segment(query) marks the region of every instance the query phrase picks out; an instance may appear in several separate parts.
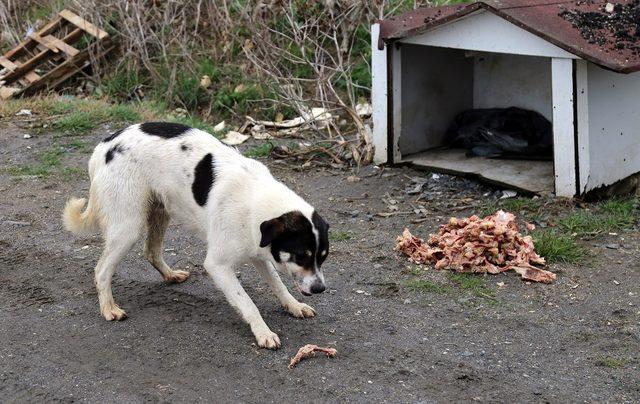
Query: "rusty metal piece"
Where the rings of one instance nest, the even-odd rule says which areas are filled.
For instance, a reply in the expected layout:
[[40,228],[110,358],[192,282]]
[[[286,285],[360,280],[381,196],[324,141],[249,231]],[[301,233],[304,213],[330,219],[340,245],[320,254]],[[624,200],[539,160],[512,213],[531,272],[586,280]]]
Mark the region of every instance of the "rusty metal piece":
[[[613,33],[600,32],[607,37],[605,44],[591,43],[581,35],[580,30],[574,27],[572,23],[559,15],[564,11],[591,12],[600,12],[606,2],[585,1],[531,0],[482,0],[471,4],[419,8],[381,21],[378,47],[383,50],[384,45],[403,38],[419,34],[479,10],[486,10],[543,39],[567,51],[604,68],[621,73],[630,73],[640,70],[640,52],[625,47],[620,49]],[[626,5],[632,2],[628,0],[608,0],[608,3]],[[640,38],[637,39],[640,47]]]

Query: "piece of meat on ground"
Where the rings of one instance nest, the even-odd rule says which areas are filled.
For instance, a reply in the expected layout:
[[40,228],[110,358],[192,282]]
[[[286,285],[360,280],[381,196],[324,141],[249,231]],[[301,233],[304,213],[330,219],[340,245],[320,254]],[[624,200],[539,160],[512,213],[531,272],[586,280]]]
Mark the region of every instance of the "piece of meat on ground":
[[333,357],[337,355],[337,350],[333,348],[320,347],[312,344],[308,344],[299,349],[299,350],[295,356],[291,360],[289,366],[288,364],[289,369],[293,369],[302,359],[314,357],[316,352],[320,352],[325,353],[327,357]]

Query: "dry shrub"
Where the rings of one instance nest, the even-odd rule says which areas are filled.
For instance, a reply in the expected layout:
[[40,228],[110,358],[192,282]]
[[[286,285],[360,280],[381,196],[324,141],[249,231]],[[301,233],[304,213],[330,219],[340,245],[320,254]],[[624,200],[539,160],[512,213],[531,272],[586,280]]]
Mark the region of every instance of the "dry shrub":
[[[369,26],[375,20],[400,10],[418,6],[421,2],[401,0],[320,0],[314,1],[292,0],[0,0],[0,22],[4,28],[2,35],[3,45],[16,43],[30,27],[42,22],[65,6],[113,34],[119,44],[119,54],[93,66],[93,79],[100,85],[102,79],[119,78],[113,94],[127,98],[150,96],[163,99],[168,105],[181,106],[200,113],[211,114],[211,104],[234,111],[239,103],[232,86],[253,80],[271,91],[258,91],[255,95],[264,105],[283,104],[302,114],[312,107],[322,106],[347,118],[353,123],[351,132],[357,141],[349,146],[356,162],[371,161],[372,151],[368,127],[354,111],[360,98],[368,98],[370,89],[369,46]],[[214,87],[207,93],[198,87],[199,79],[204,74],[216,75],[222,86],[225,81],[240,80],[240,83],[229,83],[231,90]],[[328,137],[338,136],[345,128],[329,127]],[[221,92],[224,97],[215,99],[211,92]],[[316,132],[322,137],[328,134]]]

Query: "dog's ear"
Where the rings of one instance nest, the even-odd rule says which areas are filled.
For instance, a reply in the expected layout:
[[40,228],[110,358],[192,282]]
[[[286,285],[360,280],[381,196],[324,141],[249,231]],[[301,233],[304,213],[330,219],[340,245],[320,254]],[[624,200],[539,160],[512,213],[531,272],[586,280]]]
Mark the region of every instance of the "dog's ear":
[[285,229],[285,225],[284,221],[282,217],[278,217],[273,219],[262,222],[260,226],[261,236],[260,247],[265,247],[271,243],[277,236],[283,233]]

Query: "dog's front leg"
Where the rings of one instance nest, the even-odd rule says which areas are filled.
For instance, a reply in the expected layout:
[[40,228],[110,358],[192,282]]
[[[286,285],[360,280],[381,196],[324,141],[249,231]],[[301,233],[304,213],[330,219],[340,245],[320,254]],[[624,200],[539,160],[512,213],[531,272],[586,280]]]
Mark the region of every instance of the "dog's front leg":
[[204,266],[216,285],[224,294],[229,304],[237,310],[245,322],[249,324],[259,346],[264,348],[273,349],[278,349],[281,345],[278,335],[272,332],[264,321],[254,303],[245,291],[236,276],[232,267],[222,264],[217,264],[208,258],[207,259]]
[[268,284],[284,308],[292,315],[299,318],[307,318],[314,317],[316,313],[312,307],[304,303],[300,302],[291,295],[287,288],[283,283],[278,274],[271,264],[266,261],[260,260],[255,260],[254,264],[259,273]]

